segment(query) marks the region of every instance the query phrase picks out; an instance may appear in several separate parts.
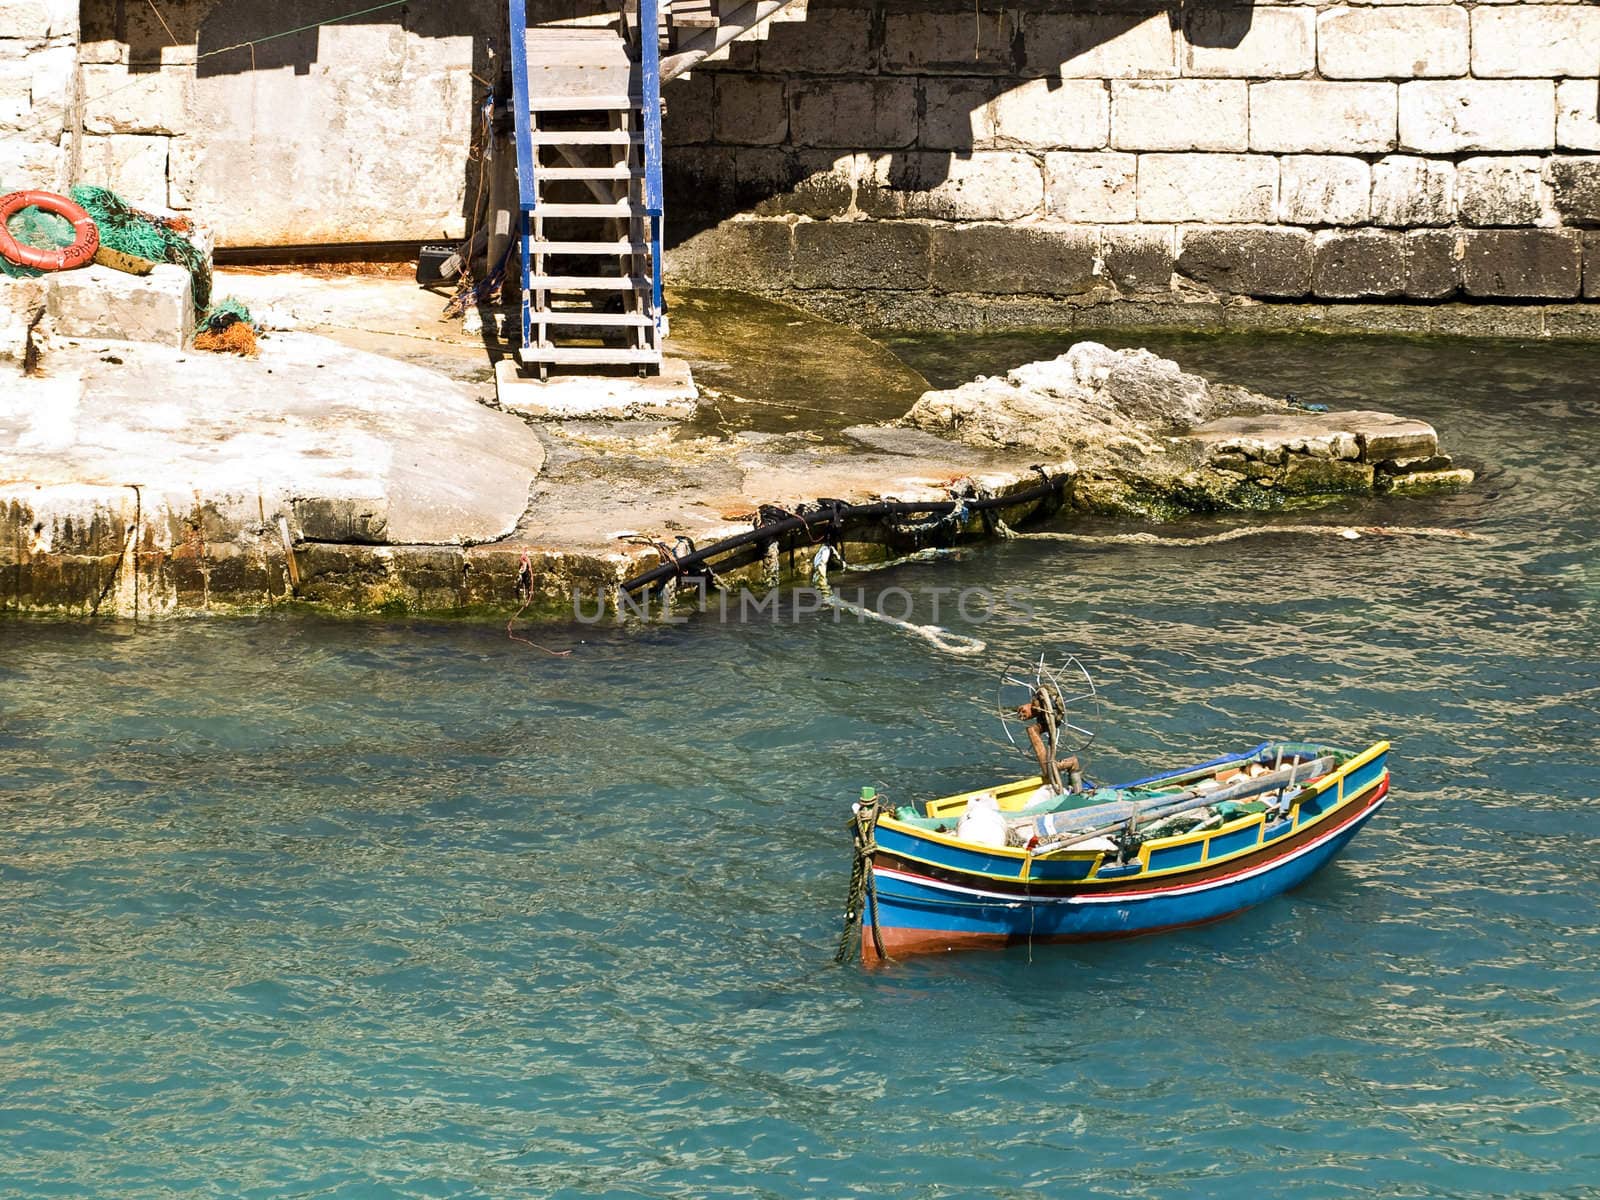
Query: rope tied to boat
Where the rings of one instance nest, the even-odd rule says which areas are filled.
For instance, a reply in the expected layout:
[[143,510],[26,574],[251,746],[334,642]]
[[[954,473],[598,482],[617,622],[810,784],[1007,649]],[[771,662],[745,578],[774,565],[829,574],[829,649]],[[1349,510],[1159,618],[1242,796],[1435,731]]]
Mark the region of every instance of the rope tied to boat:
[[851,827],[854,853],[843,927],[834,960],[841,964],[849,958],[856,930],[861,928],[863,938],[869,930],[875,952],[880,960],[887,958],[882,941],[872,863],[876,851],[875,832],[878,819],[882,811],[882,804],[873,788],[863,788],[861,799],[852,806]]
[[813,585],[823,601],[838,610],[851,613],[862,619],[870,619],[911,633],[924,639],[941,651],[960,656],[969,656],[984,653],[988,646],[981,640],[957,633],[937,624],[921,624],[888,615],[842,599],[834,594],[828,582],[827,573],[831,559],[842,571],[850,569],[841,552],[830,542],[823,542],[813,556],[811,567]]

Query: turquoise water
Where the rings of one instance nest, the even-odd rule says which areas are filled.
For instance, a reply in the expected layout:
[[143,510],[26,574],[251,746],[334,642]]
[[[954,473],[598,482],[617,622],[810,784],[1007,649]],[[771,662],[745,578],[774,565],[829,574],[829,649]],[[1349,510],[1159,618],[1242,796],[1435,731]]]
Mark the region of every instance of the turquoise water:
[[[1032,625],[950,623],[991,643],[981,660],[942,657],[894,630],[824,619],[541,632],[573,656],[552,660],[490,628],[270,619],[83,628],[0,625],[0,1197],[213,1197],[1398,1196],[1596,1196],[1600,1167],[1600,915],[1596,902],[1600,624],[1596,454],[1600,396],[1590,349],[1292,339],[1167,341],[1185,362],[1239,381],[1337,403],[1368,400],[1435,419],[1456,454],[1485,471],[1470,493],[1410,503],[1352,502],[1337,518],[1466,528],[1485,542],[1264,538],[1193,550],[1007,543],[865,579],[867,589],[1012,585],[1036,612]],[[1395,739],[1393,800],[1339,861],[1299,892],[1229,922],[1151,940],[918,960],[875,973],[830,964],[847,869],[846,805],[863,782],[905,799],[1022,772],[983,711],[1001,663],[1041,648],[1077,649],[1108,696],[1090,769],[1112,779],[1289,731],[1351,743]],[[1009,366],[1056,346],[1017,338],[902,342],[896,348],[939,382]]]

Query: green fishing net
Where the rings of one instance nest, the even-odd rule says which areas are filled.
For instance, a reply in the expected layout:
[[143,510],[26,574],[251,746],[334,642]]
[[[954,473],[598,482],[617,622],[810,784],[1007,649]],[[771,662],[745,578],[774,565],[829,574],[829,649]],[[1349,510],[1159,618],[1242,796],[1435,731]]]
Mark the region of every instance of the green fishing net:
[[[12,215],[7,224],[8,231],[20,244],[43,249],[57,249],[69,246],[75,241],[75,233],[70,222],[55,214],[30,206]],[[13,263],[0,254],[0,274],[15,278],[31,278],[44,275],[42,270]]]
[[111,248],[159,263],[173,263],[184,267],[191,276],[194,307],[197,313],[206,313],[210,306],[212,285],[211,266],[207,255],[190,241],[171,221],[137,210],[114,192],[93,185],[81,185],[71,189],[70,197],[87,211],[97,226],[101,243]]

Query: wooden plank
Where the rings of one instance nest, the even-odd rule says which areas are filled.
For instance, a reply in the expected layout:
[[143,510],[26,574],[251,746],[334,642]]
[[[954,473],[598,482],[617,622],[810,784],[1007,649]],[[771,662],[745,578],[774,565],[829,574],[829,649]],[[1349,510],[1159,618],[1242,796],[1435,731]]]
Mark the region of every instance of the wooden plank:
[[619,200],[611,203],[540,203],[537,210],[543,217],[604,218],[626,217],[630,215],[631,207],[627,200]]
[[551,309],[541,313],[540,321],[549,326],[620,327],[646,326],[652,323],[652,319],[646,315],[635,313],[613,313]]
[[539,181],[627,180],[643,174],[643,168],[620,165],[555,167],[541,166],[538,170]]
[[531,135],[532,142],[537,145],[643,145],[643,133],[623,130],[534,130]]
[[639,364],[654,364],[660,362],[661,356],[659,349],[584,347],[548,347],[528,347],[521,350],[519,356],[523,362],[577,365]]
[[633,290],[650,286],[650,279],[640,276],[563,276],[540,275],[531,277],[530,286],[542,290]]
[[649,252],[648,243],[623,240],[610,241],[552,241],[535,243],[535,253],[554,255],[606,255],[629,256]]
[[639,106],[639,97],[623,94],[611,95],[586,93],[575,95],[530,95],[530,111],[604,111],[633,109]]

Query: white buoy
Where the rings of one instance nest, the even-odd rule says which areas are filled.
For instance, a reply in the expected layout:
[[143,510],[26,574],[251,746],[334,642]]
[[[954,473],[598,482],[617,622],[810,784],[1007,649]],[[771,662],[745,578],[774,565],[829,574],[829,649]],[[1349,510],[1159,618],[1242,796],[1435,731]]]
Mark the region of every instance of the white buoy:
[[958,839],[979,845],[1002,848],[1006,845],[1007,824],[999,810],[998,801],[994,795],[987,793],[970,798],[963,814],[957,823],[956,835]]

